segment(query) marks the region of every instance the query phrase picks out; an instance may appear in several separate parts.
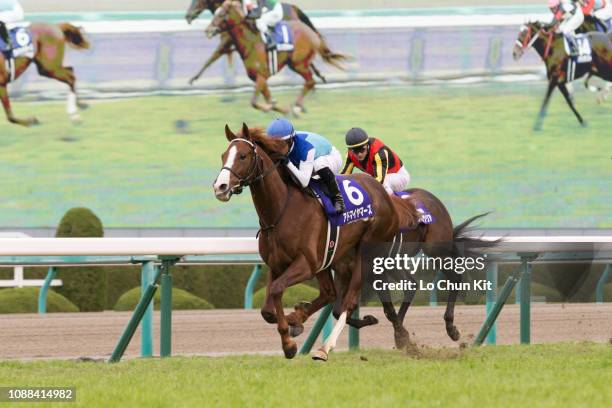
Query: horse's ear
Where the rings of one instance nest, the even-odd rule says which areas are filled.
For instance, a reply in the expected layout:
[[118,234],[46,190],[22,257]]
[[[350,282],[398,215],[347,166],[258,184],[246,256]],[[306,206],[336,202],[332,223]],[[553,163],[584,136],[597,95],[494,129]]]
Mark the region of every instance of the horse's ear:
[[246,139],[250,139],[250,132],[248,126],[243,121],[242,133],[242,137]]
[[234,140],[236,137],[236,136],[230,129],[227,123],[225,126],[225,132],[226,138],[230,141]]

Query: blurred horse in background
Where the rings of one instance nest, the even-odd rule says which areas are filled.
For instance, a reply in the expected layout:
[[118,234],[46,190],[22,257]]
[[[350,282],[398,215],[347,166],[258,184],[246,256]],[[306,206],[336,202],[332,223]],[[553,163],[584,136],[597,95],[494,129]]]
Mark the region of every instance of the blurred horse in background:
[[[236,50],[228,32],[220,33],[220,43],[213,53],[204,64],[195,76],[190,79],[189,83],[192,84],[201,77],[201,76],[208,67],[223,55],[227,55],[229,64],[232,65],[232,53]],[[192,0],[185,16],[186,21],[190,24],[205,10],[209,10],[213,16],[218,7],[222,4],[224,0]],[[320,34],[309,18],[300,8],[295,5],[286,3],[282,3],[283,11],[283,19],[288,21],[291,20],[301,21],[308,26],[315,32],[320,35]]]
[[67,23],[56,24],[38,23],[33,23],[26,28],[20,28],[18,33],[17,44],[31,45],[31,55],[25,54],[13,58],[7,57],[6,53],[0,53],[0,97],[8,122],[25,126],[31,126],[39,123],[35,117],[20,119],[13,114],[7,88],[8,83],[14,81],[25,72],[31,63],[35,64],[40,75],[57,80],[66,84],[71,88],[68,96],[67,111],[73,121],[80,120],[78,108],[84,109],[87,105],[81,102],[77,95],[75,86],[76,80],[73,68],[68,66],[63,66],[64,54],[66,45],[78,50],[90,48],[90,44],[81,29]]

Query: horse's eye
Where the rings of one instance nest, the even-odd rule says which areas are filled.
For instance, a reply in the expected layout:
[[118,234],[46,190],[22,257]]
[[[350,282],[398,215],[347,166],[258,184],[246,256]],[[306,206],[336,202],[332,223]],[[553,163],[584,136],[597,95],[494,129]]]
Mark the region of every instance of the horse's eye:
[[240,160],[244,161],[246,159],[246,155],[245,154],[241,154],[240,156]]

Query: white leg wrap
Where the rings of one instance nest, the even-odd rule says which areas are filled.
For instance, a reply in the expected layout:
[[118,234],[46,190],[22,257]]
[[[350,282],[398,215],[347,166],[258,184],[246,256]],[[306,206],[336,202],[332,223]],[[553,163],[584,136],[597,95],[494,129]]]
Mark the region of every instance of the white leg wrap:
[[334,348],[335,348],[337,340],[346,324],[347,313],[346,311],[341,314],[332,331],[332,332],[323,346],[324,352],[328,353]]
[[71,92],[68,94],[66,112],[70,115],[75,115],[78,111],[76,101],[77,101],[77,97],[75,93]]

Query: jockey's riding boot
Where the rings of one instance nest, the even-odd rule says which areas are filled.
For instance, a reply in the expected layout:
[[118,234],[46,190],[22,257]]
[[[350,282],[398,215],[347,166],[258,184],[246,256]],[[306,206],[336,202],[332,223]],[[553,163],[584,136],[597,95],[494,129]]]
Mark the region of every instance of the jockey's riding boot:
[[276,44],[273,33],[273,29],[271,28],[270,27],[265,35],[266,37],[266,48],[269,52],[270,51],[276,48]]
[[346,211],[346,207],[342,195],[340,191],[335,177],[333,173],[329,168],[325,167],[316,172],[325,186],[328,192],[334,206],[336,213],[340,214]]
[[8,51],[12,50],[14,48],[6,25],[4,22],[0,21],[0,37],[3,41],[8,47]]

